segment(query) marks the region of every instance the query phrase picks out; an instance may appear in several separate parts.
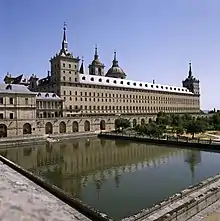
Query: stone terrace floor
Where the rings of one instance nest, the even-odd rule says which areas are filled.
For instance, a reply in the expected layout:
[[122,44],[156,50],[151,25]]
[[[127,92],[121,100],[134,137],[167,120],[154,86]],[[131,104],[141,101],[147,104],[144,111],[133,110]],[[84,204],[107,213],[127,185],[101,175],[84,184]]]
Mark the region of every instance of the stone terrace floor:
[[215,203],[211,205],[202,211],[192,218],[187,221],[220,221],[220,200]]
[[81,221],[89,221],[89,219],[80,213],[39,186],[1,162],[0,163],[0,220],[3,221],[42,221]]

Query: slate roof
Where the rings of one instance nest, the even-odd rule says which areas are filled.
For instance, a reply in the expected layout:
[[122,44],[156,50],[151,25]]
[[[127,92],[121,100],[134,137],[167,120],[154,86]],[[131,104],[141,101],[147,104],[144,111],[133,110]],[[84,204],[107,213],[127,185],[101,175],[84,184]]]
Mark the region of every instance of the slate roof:
[[27,86],[23,85],[15,84],[7,84],[1,83],[0,86],[0,93],[4,93],[8,94],[6,93],[13,94],[31,94],[35,95],[36,93],[29,90]]
[[36,99],[39,100],[62,100],[62,98],[61,98],[57,95],[54,93],[41,92],[37,92]]

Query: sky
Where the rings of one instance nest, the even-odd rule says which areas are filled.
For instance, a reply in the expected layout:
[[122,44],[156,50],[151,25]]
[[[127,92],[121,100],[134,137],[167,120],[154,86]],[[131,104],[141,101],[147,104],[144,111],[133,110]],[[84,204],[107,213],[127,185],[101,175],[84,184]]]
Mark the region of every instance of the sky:
[[220,108],[220,72],[220,0],[214,0],[88,0],[0,0],[0,82],[8,71],[13,75],[23,74],[28,77],[33,73],[40,77],[46,76],[50,66],[49,60],[55,53],[59,52],[61,45],[63,23],[67,22],[67,37],[70,51],[76,56],[84,57],[86,67],[92,61],[96,43],[98,47],[100,60],[104,63],[106,72],[112,66],[113,53],[116,49],[120,67],[127,73],[127,79],[151,82],[155,79],[156,83],[180,86],[188,74],[188,64],[191,59],[193,75],[200,80],[201,94],[201,109]]

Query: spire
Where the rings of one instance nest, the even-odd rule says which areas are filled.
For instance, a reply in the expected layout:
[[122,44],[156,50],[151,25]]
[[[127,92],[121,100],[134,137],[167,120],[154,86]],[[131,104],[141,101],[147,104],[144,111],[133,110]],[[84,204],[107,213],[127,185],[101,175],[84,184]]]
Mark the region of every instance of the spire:
[[62,48],[63,51],[68,51],[68,44],[66,36],[66,26],[67,26],[66,22],[64,22],[63,33]]
[[116,51],[114,51],[114,60],[116,61],[117,60],[116,57]]
[[114,67],[118,67],[118,63],[117,58],[116,51],[114,51],[114,55],[113,64],[112,66]]
[[189,73],[188,78],[192,78],[192,71],[191,60],[189,63]]
[[98,59],[98,52],[97,45],[96,43],[95,48],[94,60]]
[[84,67],[84,57],[82,57],[82,61],[81,66],[79,72],[79,73],[84,74],[85,74]]

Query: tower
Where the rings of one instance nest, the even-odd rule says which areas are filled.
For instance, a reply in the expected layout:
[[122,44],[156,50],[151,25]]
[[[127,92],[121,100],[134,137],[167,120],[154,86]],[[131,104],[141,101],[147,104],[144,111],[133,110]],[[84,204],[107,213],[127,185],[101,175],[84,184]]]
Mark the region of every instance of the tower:
[[51,67],[51,83],[53,88],[53,92],[58,94],[60,96],[65,95],[63,91],[64,91],[63,86],[70,86],[77,82],[78,82],[78,78],[79,62],[80,61],[79,57],[74,57],[73,54],[69,52],[67,37],[66,30],[66,23],[64,23],[63,32],[63,38],[62,40],[60,52],[50,59]]
[[89,74],[91,75],[95,75],[104,76],[104,67],[105,67],[104,65],[99,59],[97,47],[97,46],[96,44],[94,58],[92,62],[89,66]]
[[114,57],[112,62],[112,66],[108,71],[105,76],[108,77],[116,78],[125,79],[126,77],[126,75],[122,68],[121,69],[118,63],[116,52],[114,52]]
[[194,77],[193,78],[192,71],[192,65],[190,61],[189,63],[189,69],[188,76],[183,82],[182,80],[183,87],[185,87],[191,92],[198,96],[200,95],[200,86],[199,88],[200,81]]

